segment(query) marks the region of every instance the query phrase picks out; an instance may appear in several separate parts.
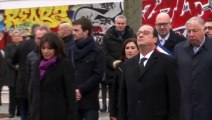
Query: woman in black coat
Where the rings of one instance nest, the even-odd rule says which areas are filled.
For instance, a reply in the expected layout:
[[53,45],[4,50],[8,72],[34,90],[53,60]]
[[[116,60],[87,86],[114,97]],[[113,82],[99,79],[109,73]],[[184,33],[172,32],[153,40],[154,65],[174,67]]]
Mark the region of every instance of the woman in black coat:
[[32,77],[29,90],[30,95],[29,102],[29,120],[76,120],[77,118],[76,102],[74,86],[74,71],[73,67],[71,63],[68,59],[64,58],[65,54],[64,53],[64,48],[62,42],[56,34],[51,32],[44,35],[41,40],[40,47],[41,58],[37,65],[33,66],[35,67],[32,72]]
[[121,61],[122,59],[121,63],[118,64],[116,68],[115,75],[114,83],[112,85],[111,102],[110,108],[109,109],[111,120],[118,120],[117,116],[119,107],[118,102],[118,98],[120,97],[119,92],[120,86],[122,79],[122,68],[121,70],[122,64],[124,61],[133,57],[139,53],[138,47],[136,42],[136,38],[128,38],[124,43],[122,48]]

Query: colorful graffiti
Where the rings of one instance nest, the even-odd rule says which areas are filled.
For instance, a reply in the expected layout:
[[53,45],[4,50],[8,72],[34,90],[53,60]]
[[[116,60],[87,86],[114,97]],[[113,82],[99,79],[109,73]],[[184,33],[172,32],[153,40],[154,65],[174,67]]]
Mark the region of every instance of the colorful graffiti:
[[4,20],[3,22],[4,18],[3,15],[4,15],[2,10],[0,10],[0,49],[3,49],[5,46],[4,31],[3,33],[4,29],[4,22],[3,24]]
[[182,32],[183,31],[184,33],[185,26],[184,26],[186,21],[190,18],[194,16],[198,16],[203,18],[205,20],[209,18],[212,18],[212,1],[210,0],[202,0],[198,1],[194,0],[144,0],[142,3],[142,22],[154,25],[155,21],[156,15],[161,12],[165,12],[169,14],[171,16],[172,22],[172,27],[175,30]]
[[69,10],[69,6],[58,6],[56,7],[51,7],[33,8],[14,9],[9,10],[5,10],[4,14],[5,18],[4,22],[6,30],[9,31],[13,31],[13,29],[17,29],[21,30],[23,34],[27,35],[30,33],[29,31],[32,25],[33,24],[35,23],[48,26],[51,28],[53,28],[57,27],[60,22],[63,21],[71,22],[70,18],[67,15],[67,14]]
[[104,33],[112,26],[114,25],[114,20],[117,15],[122,14],[123,14],[123,10],[122,5],[121,3],[103,3],[99,4],[93,4],[86,6],[80,7],[75,13],[73,20],[75,20],[81,18],[83,16],[84,16],[92,20],[93,24],[93,30],[94,36],[97,42],[101,44]]
[[[11,32],[15,29],[19,29],[23,34],[24,35],[29,35],[31,26],[35,23],[37,23],[41,25],[45,25],[50,27],[53,31],[57,31],[57,26],[62,22],[67,22],[71,23],[75,20],[83,16],[84,16],[92,20],[94,28],[93,29],[95,37],[97,41],[101,41],[102,37],[102,36],[107,30],[110,27],[114,24],[114,17],[120,14],[123,14],[123,10],[122,3],[120,2],[113,2],[111,3],[103,3],[95,4],[81,5],[59,6],[46,7],[34,8],[28,8],[14,9],[2,10],[0,14],[0,28],[5,30],[7,32]],[[3,17],[2,19],[1,17],[2,15]]]

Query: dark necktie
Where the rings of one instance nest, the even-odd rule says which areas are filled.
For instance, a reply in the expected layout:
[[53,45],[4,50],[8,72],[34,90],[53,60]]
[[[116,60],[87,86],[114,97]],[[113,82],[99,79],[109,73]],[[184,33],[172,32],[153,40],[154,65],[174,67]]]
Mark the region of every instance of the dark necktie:
[[144,61],[148,58],[143,58],[139,60],[139,69],[141,73],[144,71]]

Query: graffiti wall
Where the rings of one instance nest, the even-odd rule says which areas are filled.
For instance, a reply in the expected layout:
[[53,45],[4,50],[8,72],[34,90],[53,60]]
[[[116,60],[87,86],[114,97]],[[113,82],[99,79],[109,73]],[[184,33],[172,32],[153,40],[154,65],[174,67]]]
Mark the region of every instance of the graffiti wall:
[[123,7],[121,2],[113,2],[111,3],[87,4],[88,5],[78,5],[56,6],[48,7],[32,8],[10,9],[0,11],[0,30],[4,30],[9,33],[15,29],[19,29],[23,34],[24,35],[29,35],[31,26],[36,23],[43,25],[49,26],[53,31],[57,31],[57,29],[58,25],[62,22],[67,22],[71,23],[75,20],[84,16],[92,20],[93,24],[93,29],[95,37],[97,41],[101,42],[102,35],[106,32],[106,30],[114,24],[114,17],[120,14],[123,14]]
[[194,16],[198,16],[203,18],[205,20],[209,19],[207,18],[212,18],[212,0],[143,0],[142,5],[142,22],[154,25],[155,21],[156,15],[161,12],[165,12],[169,14],[171,16],[172,20],[172,28],[175,28],[173,29],[179,31],[182,33],[186,33],[184,32],[185,26],[185,22],[190,18]]

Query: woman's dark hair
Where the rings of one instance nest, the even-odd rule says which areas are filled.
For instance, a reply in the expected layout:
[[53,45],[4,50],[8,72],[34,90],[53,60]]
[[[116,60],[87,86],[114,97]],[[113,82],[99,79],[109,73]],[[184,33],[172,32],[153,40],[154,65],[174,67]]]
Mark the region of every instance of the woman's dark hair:
[[62,41],[56,33],[53,32],[49,32],[47,33],[41,38],[40,47],[41,59],[43,59],[43,55],[42,54],[41,49],[44,44],[44,43],[48,43],[49,44],[51,48],[55,50],[55,55],[59,58],[66,57],[65,51],[64,49],[64,45]]
[[124,61],[126,60],[125,49],[126,45],[131,42],[135,43],[135,44],[138,50],[137,39],[135,38],[129,38],[124,41],[121,53],[121,60]]

